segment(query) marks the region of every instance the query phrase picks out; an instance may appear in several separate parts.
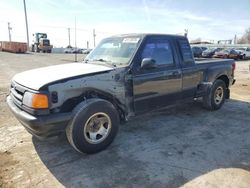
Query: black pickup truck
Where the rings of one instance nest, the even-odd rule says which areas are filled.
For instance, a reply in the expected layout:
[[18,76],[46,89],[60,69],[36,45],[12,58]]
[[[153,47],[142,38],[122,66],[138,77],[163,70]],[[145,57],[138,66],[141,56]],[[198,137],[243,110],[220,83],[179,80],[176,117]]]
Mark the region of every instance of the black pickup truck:
[[8,105],[13,113],[29,132],[40,138],[58,135],[65,132],[70,143],[77,151],[85,153],[94,153],[104,149],[112,142],[117,133],[119,124],[139,114],[166,107],[178,103],[189,101],[198,98],[203,99],[203,106],[210,110],[218,110],[230,95],[229,88],[235,82],[234,77],[235,64],[234,60],[228,59],[219,60],[215,59],[195,61],[187,38],[181,36],[157,34],[127,34],[115,36],[102,40],[98,46],[88,55],[82,63],[73,63],[36,69],[20,73],[14,76],[11,83],[10,94],[7,98]]

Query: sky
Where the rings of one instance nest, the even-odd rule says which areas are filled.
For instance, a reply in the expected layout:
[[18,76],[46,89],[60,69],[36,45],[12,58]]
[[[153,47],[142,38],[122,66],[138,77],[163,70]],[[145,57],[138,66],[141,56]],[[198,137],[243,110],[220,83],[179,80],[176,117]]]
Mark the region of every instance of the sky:
[[[70,27],[71,45],[75,47],[75,32],[76,34],[76,46],[85,48],[88,40],[90,47],[93,47],[93,29],[95,29],[96,35],[96,43],[106,37],[117,34],[128,33],[156,33],[179,34],[184,34],[184,30],[188,28],[188,38],[191,40],[199,38],[210,40],[224,40],[233,39],[236,34],[239,38],[250,25],[250,0],[240,0],[238,1],[232,0],[169,0],[77,0],[26,0],[26,4],[28,20],[30,43],[32,42],[32,34],[36,32],[46,32],[53,45],[57,47],[65,47],[69,44],[68,31]],[[8,41],[9,39],[7,23],[10,21],[12,41],[27,42],[26,33],[23,0],[0,0],[0,41]],[[75,30],[75,19],[76,21],[76,33]]]

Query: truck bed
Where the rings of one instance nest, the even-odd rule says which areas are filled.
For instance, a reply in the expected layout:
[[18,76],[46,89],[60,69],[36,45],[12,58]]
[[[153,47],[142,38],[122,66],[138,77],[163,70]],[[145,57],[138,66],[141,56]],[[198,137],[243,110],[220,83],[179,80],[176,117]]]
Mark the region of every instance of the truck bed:
[[235,61],[236,60],[230,59],[221,59],[211,58],[207,59],[207,58],[205,59],[195,59],[195,62],[196,66],[204,68],[214,68],[219,66],[219,67],[223,66],[227,68],[230,67],[230,70],[233,63],[234,65]]
[[231,63],[235,61],[232,59],[224,59],[210,58],[195,58],[195,64],[202,64],[207,63],[205,64],[210,63],[217,63],[215,62],[220,63],[227,62],[231,62]]
[[224,59],[208,58],[197,58],[199,59],[195,59],[195,64],[199,65],[200,64],[205,65],[203,64],[208,64],[212,63],[215,64],[219,64],[217,65],[224,63],[230,63],[230,64],[234,63],[234,60],[232,59]]

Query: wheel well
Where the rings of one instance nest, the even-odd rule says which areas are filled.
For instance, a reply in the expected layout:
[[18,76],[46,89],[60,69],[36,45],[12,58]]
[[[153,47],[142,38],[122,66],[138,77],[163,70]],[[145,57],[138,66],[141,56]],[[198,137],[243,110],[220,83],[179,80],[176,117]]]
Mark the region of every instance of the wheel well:
[[61,112],[69,112],[73,110],[78,104],[85,100],[87,100],[93,98],[98,98],[106,100],[112,103],[117,110],[119,114],[121,120],[124,120],[125,118],[125,111],[123,107],[122,109],[122,104],[114,97],[110,94],[99,91],[92,90],[90,91],[86,91],[82,94],[79,96],[71,98],[64,102],[60,109]]
[[217,78],[218,79],[219,79],[225,82],[227,89],[229,86],[229,80],[227,76],[225,75],[223,75]]

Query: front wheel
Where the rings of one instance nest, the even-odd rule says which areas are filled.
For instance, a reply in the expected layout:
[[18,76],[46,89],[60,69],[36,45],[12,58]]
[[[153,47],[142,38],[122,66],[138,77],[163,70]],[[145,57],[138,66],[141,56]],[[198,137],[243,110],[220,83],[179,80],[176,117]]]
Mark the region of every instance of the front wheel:
[[100,151],[106,148],[112,142],[116,135],[118,131],[119,121],[119,116],[117,111],[113,105],[109,102],[105,100],[99,99],[91,99],[77,107],[75,111],[75,116],[68,126],[66,130],[66,134],[69,141],[72,146],[78,151],[82,153],[95,153]]
[[224,81],[219,79],[217,81],[216,79],[209,91],[203,98],[203,104],[206,109],[212,110],[216,110],[220,109],[222,105],[223,105],[225,101],[226,91],[226,85]]

